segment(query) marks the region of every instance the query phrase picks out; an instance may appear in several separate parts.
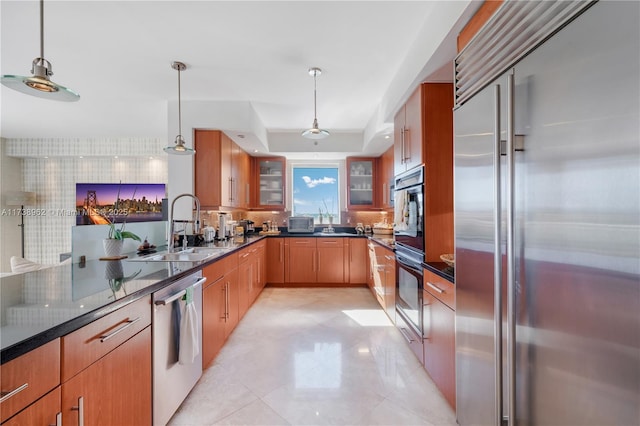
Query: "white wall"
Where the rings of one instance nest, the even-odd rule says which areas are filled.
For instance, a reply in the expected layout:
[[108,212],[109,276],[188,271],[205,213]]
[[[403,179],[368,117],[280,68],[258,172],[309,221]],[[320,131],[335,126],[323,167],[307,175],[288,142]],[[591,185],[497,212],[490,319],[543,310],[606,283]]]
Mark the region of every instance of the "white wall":
[[23,191],[22,174],[22,160],[18,158],[13,158],[6,155],[7,140],[0,137],[0,184],[1,194],[0,209],[3,213],[0,217],[0,272],[10,272],[10,267],[9,260],[11,256],[21,256],[20,226],[20,216],[11,214],[17,206],[6,206],[6,196],[8,191]]
[[[96,139],[51,139],[7,140],[7,155],[22,158],[23,166],[22,172],[23,190],[37,193],[37,205],[32,207],[41,215],[25,217],[25,257],[38,263],[58,263],[60,253],[72,252],[72,236],[71,227],[75,225],[75,183],[99,183],[164,183],[168,185],[167,155],[161,151],[166,142],[158,139],[129,139],[121,138],[104,140]],[[3,179],[2,186],[3,191],[6,184]]]

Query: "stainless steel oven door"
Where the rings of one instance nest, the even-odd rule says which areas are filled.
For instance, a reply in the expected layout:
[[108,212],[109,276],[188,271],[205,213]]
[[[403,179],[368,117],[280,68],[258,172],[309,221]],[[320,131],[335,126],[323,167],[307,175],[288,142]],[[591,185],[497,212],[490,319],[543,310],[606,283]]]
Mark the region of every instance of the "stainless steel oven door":
[[422,315],[423,289],[423,274],[420,260],[417,253],[399,248],[396,251],[397,268],[396,289],[396,311],[419,337],[423,337]]

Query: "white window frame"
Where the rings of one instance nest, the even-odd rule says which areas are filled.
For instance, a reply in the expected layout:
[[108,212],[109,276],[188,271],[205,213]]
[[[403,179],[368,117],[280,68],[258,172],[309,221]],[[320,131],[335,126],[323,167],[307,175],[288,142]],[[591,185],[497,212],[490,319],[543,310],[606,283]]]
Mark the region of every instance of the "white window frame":
[[347,193],[346,192],[346,160],[287,160],[287,171],[286,182],[288,190],[288,195],[286,203],[286,209],[293,214],[293,169],[298,167],[317,168],[338,168],[338,217],[333,220],[333,226],[341,226],[341,219],[346,208]]

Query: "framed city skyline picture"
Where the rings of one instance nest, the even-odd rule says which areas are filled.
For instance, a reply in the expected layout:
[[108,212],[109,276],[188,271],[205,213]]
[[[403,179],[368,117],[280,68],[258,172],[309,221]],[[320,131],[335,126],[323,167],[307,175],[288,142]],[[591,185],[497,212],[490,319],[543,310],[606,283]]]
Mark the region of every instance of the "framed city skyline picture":
[[76,183],[76,225],[86,225],[130,222],[137,222],[162,221],[162,201],[166,196],[166,185],[149,183]]

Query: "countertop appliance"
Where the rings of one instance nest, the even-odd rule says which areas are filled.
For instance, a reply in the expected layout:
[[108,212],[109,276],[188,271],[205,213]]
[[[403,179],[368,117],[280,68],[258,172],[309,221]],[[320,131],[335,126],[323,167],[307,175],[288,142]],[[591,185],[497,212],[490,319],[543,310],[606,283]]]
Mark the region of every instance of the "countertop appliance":
[[395,241],[398,247],[402,247],[412,250],[424,260],[424,235],[423,231],[424,187],[424,165],[420,165],[395,177],[394,231]]
[[[196,383],[202,374],[202,284],[207,280],[202,275],[202,270],[181,279],[153,294],[152,334],[153,356],[153,425],[165,425],[170,419]],[[193,290],[193,301],[197,315],[198,335],[199,353],[191,363],[179,364],[180,348],[180,328],[186,306],[183,297],[190,286]]]
[[[530,2],[506,1],[456,59],[455,164],[456,407],[459,425],[483,424],[500,425],[506,416],[509,425],[637,425],[640,414],[640,188],[639,119],[640,67],[639,2]],[[484,75],[468,71],[477,65],[488,72]],[[506,139],[504,156],[500,147]]]
[[314,233],[314,221],[313,217],[299,216],[292,216],[288,218],[288,233]]

